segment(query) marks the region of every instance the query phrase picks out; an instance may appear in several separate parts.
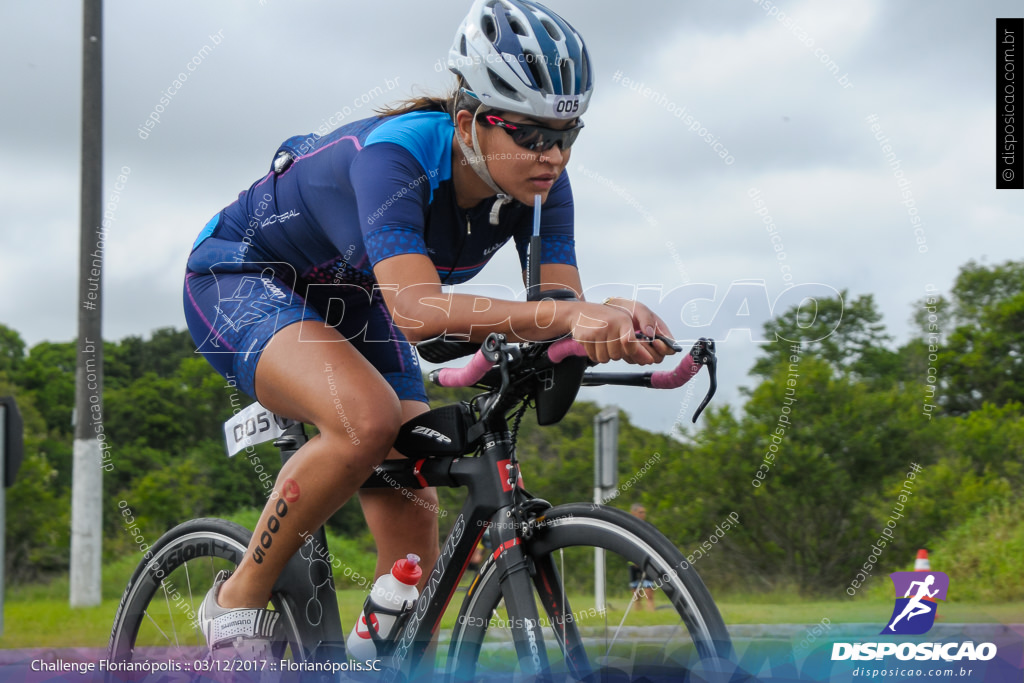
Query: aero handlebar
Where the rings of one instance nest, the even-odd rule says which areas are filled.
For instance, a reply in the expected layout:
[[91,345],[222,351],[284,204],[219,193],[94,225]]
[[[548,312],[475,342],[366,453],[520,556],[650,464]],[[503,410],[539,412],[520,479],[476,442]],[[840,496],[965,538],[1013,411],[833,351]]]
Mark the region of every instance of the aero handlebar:
[[[713,339],[700,339],[673,370],[636,373],[589,372],[584,375],[583,384],[592,386],[612,384],[665,389],[679,388],[695,376],[703,365],[708,365],[710,384],[709,392],[693,416],[694,423],[717,389],[715,347]],[[434,383],[446,387],[470,387],[480,381],[500,359],[502,343],[491,335],[465,366],[460,368],[445,368],[432,372],[430,376]],[[544,353],[551,363],[556,364],[570,357],[587,357],[583,344],[569,338],[553,342]],[[679,352],[683,349],[670,339],[658,336],[661,340]],[[650,339],[642,335],[637,336],[644,341]]]
[[482,379],[485,374],[493,367],[494,361],[487,358],[482,350],[477,350],[466,365],[460,368],[441,368],[436,374],[432,373],[431,378],[435,384],[445,387],[467,387],[472,386]]

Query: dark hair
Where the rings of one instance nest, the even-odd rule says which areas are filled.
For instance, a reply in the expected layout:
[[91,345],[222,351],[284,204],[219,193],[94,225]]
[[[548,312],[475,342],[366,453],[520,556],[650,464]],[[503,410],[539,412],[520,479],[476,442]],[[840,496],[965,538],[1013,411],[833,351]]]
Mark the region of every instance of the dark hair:
[[478,99],[465,93],[466,84],[463,78],[459,76],[456,83],[445,96],[427,95],[410,98],[392,105],[386,106],[375,110],[378,118],[390,117],[418,111],[433,111],[446,113],[454,118],[458,111],[467,110],[474,113],[481,103]]

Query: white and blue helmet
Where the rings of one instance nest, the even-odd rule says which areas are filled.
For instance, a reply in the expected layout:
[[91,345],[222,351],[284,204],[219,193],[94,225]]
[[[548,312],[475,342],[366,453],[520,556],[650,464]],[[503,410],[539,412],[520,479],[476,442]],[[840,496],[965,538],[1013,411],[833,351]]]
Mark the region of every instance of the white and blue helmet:
[[476,0],[458,30],[448,60],[449,68],[464,79],[469,92],[487,107],[541,118],[568,119],[583,115],[593,91],[593,77],[590,59],[583,40],[571,25],[551,10],[531,0]]

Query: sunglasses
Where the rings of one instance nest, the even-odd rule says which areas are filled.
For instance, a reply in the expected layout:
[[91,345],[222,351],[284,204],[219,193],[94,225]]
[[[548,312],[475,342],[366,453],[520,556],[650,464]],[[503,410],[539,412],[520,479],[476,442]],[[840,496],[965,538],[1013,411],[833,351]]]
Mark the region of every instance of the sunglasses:
[[584,125],[580,118],[575,126],[565,129],[555,129],[542,126],[509,122],[497,115],[487,115],[483,118],[487,124],[499,127],[509,134],[517,145],[534,152],[544,152],[559,144],[562,150],[568,150],[575,141]]

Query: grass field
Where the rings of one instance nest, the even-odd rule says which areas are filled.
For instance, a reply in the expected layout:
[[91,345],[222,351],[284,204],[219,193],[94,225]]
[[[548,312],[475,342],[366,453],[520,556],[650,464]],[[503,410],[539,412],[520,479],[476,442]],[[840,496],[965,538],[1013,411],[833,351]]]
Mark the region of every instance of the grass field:
[[[105,647],[120,597],[105,599],[100,606],[73,610],[68,605],[65,580],[62,595],[45,595],[43,586],[9,596],[5,607],[3,635],[0,639],[0,648],[63,647]],[[826,617],[832,624],[855,623],[882,623],[889,615],[891,602],[871,599],[842,601],[805,601],[790,595],[760,595],[755,597],[723,596],[717,601],[726,624],[816,624]],[[1024,620],[1024,602],[984,605],[952,602],[941,606],[940,617],[947,623],[1018,623]],[[361,606],[366,594],[358,590],[344,590],[337,593],[344,622],[349,624]],[[668,609],[652,612],[631,612],[630,623],[648,625],[675,622],[674,616]],[[610,597],[608,618],[611,623],[620,617],[628,597]],[[576,613],[593,607],[593,596],[570,596]],[[454,600],[442,623],[442,628],[452,628],[456,617],[457,605]]]
[[[83,609],[70,609],[68,602],[69,590],[66,576],[44,584],[14,586],[7,588],[3,634],[0,638],[0,649],[44,647],[105,647],[121,595],[140,558],[139,554],[131,554],[102,567],[102,605]],[[830,601],[806,599],[792,591],[752,594],[715,593],[714,597],[727,625],[754,624],[817,624],[827,618],[831,624],[881,624],[889,616],[892,605],[892,586],[879,581],[855,599]],[[939,618],[945,623],[1024,623],[1024,602],[964,602],[953,599],[940,605]],[[329,546],[364,576],[372,576],[374,556],[361,551],[353,541],[329,535]],[[336,578],[343,624],[350,625],[362,606],[366,593],[343,579]],[[630,624],[643,625],[675,623],[674,614],[669,610],[637,613],[634,609],[629,618]],[[629,595],[609,596],[608,622],[617,620],[626,606]],[[579,614],[594,607],[593,595],[574,594],[570,591],[573,610]],[[451,629],[457,616],[460,595],[456,596],[442,622],[442,628]],[[255,525],[258,511],[248,511],[229,518],[251,528]],[[203,596],[193,596],[195,608]],[[660,604],[665,604],[664,597],[655,595]]]

